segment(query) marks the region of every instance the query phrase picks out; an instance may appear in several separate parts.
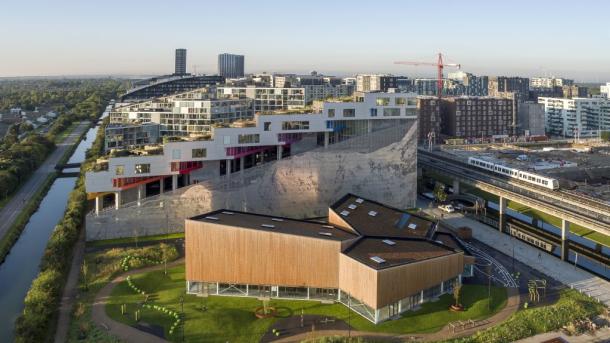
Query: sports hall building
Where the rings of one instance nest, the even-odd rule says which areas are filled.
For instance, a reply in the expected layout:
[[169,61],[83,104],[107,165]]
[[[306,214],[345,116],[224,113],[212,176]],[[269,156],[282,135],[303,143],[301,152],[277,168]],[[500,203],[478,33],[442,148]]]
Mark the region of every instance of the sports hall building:
[[218,210],[187,219],[185,224],[187,293],[205,295],[245,296],[261,298],[281,298],[340,302],[374,323],[382,322],[451,291],[453,285],[472,273],[473,258],[452,234],[437,228],[435,223],[417,215],[408,213],[349,193],[329,208],[327,223],[278,217],[228,210]]

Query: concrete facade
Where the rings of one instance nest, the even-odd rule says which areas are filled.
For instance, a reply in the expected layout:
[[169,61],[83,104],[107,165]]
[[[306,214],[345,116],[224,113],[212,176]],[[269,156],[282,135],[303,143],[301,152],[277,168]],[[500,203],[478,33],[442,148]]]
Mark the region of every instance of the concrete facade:
[[183,231],[185,218],[220,208],[232,209],[297,218],[309,218],[326,216],[328,206],[344,194],[352,192],[397,208],[414,208],[416,196],[416,171],[417,121],[412,119],[395,120],[395,125],[334,144],[299,153],[284,159],[260,165],[229,176],[220,176],[170,192],[144,199],[139,206],[135,203],[126,204],[117,210],[102,211],[99,215],[89,214],[86,219],[87,231],[87,240],[94,240],[133,236],[140,236]]

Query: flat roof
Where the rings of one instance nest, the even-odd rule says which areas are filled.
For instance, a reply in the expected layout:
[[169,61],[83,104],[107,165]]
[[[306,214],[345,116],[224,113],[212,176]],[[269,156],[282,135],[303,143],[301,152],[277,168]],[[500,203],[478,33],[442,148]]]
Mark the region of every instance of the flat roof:
[[434,223],[424,218],[379,203],[374,201],[362,198],[352,194],[348,194],[331,206],[334,211],[355,230],[364,236],[376,237],[417,238],[426,238],[430,233]]
[[328,224],[314,221],[300,220],[282,217],[230,210],[222,209],[189,218],[191,220],[227,225],[248,229],[252,229],[264,231],[288,234],[337,241],[342,241],[356,238],[357,235]]
[[452,249],[441,244],[423,239],[408,239],[403,238],[395,239],[391,239],[364,237],[353,244],[342,253],[374,269],[378,270],[425,260],[454,254],[458,253]]

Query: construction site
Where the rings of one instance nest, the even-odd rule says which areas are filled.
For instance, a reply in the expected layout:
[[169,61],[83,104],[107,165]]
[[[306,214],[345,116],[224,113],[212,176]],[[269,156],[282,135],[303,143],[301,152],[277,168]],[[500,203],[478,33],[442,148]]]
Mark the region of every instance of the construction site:
[[558,179],[561,189],[594,197],[604,201],[610,203],[610,143],[596,140],[575,142],[556,141],[524,143],[442,146],[442,152],[465,161],[470,157],[478,158],[509,167]]

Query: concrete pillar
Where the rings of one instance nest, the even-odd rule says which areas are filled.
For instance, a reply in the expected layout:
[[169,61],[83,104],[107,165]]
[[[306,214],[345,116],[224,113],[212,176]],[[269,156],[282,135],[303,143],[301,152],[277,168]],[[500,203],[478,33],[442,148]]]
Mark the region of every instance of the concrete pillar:
[[455,195],[459,195],[460,193],[460,185],[459,180],[455,179],[454,181],[453,179],[453,184],[452,186],[453,190],[453,194]]
[[140,206],[141,206],[141,202],[142,200],[145,196],[144,191],[145,193],[145,188],[144,190],[145,185],[141,184],[137,186],[137,205]]
[[277,145],[277,160],[281,160],[282,158],[283,150],[283,146],[281,145]]
[[95,201],[95,210],[96,216],[102,210],[103,206],[103,197],[101,196],[96,196]]
[[563,261],[567,261],[569,256],[569,243],[568,241],[570,229],[570,222],[564,219],[562,219],[561,232],[561,258]]
[[173,176],[172,174],[172,191],[175,191],[177,189],[178,183],[178,175],[174,174]]
[[324,132],[324,148],[327,148],[329,144],[329,132]]
[[159,182],[160,182],[160,186],[159,191],[160,189],[160,194],[163,194],[164,192],[164,185],[165,181],[164,183],[165,179],[163,178],[161,178]]
[[243,173],[245,168],[245,156],[242,156],[240,159],[240,173]]
[[120,207],[121,205],[121,191],[117,191],[116,193],[115,191],[115,208],[117,211]]
[[504,232],[505,231],[506,219],[506,212],[507,202],[506,198],[500,196],[499,201],[499,215],[498,228],[500,232]]
[[229,177],[230,177],[231,171],[231,159],[227,159],[226,162],[226,170],[225,168],[226,176]]
[[373,121],[369,119],[367,123],[367,133],[371,133],[372,131],[372,125]]

